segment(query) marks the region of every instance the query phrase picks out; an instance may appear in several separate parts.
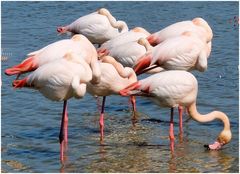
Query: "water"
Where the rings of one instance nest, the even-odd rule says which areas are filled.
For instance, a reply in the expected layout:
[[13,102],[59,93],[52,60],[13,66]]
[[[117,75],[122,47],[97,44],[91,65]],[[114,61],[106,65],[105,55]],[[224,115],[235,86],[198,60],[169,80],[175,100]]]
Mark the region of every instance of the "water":
[[[239,172],[239,158],[238,79],[238,67],[239,43],[238,26],[233,17],[238,15],[238,2],[2,2],[2,56],[9,59],[2,61],[2,111],[1,123],[2,147],[2,172]],[[212,53],[208,63],[208,69],[205,73],[193,72],[199,83],[198,108],[201,113],[207,113],[213,110],[221,110],[229,116],[231,122],[233,137],[231,142],[220,151],[207,151],[203,148],[204,144],[213,142],[222,128],[221,122],[215,121],[208,124],[199,124],[192,120],[184,122],[184,134],[182,142],[178,137],[178,121],[177,112],[175,112],[175,154],[171,156],[168,137],[170,109],[160,108],[147,99],[137,98],[137,107],[139,118],[138,122],[134,127],[131,122],[131,112],[128,99],[117,96],[107,97],[106,104],[105,129],[105,139],[104,146],[100,146],[98,121],[99,115],[95,99],[89,95],[85,96],[83,100],[69,100],[69,145],[66,164],[62,166],[59,162],[59,151],[58,136],[62,107],[62,103],[49,101],[36,91],[27,89],[15,90],[10,86],[15,77],[8,77],[3,74],[4,69],[18,63],[25,58],[26,54],[67,36],[57,36],[56,27],[68,23],[81,16],[92,12],[101,7],[108,8],[116,18],[126,21],[130,28],[141,26],[152,32],[157,31],[164,27],[177,21],[188,20],[198,16],[202,17],[210,23],[214,33]],[[184,115],[184,120],[188,119],[188,115]]]

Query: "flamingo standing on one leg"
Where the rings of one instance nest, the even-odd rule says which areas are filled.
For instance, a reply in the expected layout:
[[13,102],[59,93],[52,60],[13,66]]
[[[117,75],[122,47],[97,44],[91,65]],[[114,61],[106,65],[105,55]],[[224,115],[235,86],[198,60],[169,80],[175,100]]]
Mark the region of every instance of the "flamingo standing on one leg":
[[30,56],[19,64],[5,70],[5,74],[10,75],[20,74],[32,71],[45,64],[52,61],[63,57],[66,53],[70,51],[75,53],[79,55],[79,58],[84,59],[90,66],[92,70],[93,74],[93,81],[94,83],[98,83],[100,75],[100,69],[99,64],[97,58],[97,53],[95,48],[92,44],[85,36],[78,34],[79,35],[75,35],[70,39],[66,39],[55,42],[46,46],[39,50],[32,52],[27,55]]
[[57,30],[60,33],[70,32],[76,34],[82,34],[88,38],[93,44],[101,44],[119,35],[120,34],[128,31],[128,27],[126,23],[123,21],[116,21],[116,20],[107,9],[103,8],[101,8],[96,12],[83,16],[66,26],[62,27],[58,27]]
[[93,84],[90,82],[87,83],[87,92],[95,96],[95,95],[99,96],[103,96],[102,106],[99,124],[100,124],[100,129],[101,135],[100,140],[102,141],[103,140],[104,118],[104,109],[106,96],[114,94],[119,94],[119,91],[124,88],[128,86],[128,85],[137,81],[137,78],[135,73],[132,68],[126,67],[125,68],[113,58],[109,56],[104,56],[106,57],[102,57],[100,65],[101,69],[101,78],[100,83],[96,84]]
[[28,87],[39,90],[40,94],[41,93],[47,98],[54,101],[64,101],[64,105],[63,110],[62,119],[59,137],[60,147],[60,159],[63,163],[64,144],[67,145],[67,126],[68,122],[67,109],[67,100],[73,97],[78,98],[82,98],[86,91],[86,83],[92,79],[92,72],[89,66],[83,59],[79,58],[79,55],[71,53],[67,53],[62,59],[55,60],[40,67],[25,78],[21,80],[14,80],[13,83],[14,88]]
[[171,115],[169,136],[171,141],[171,150],[173,151],[174,144],[173,121],[173,108],[179,105],[187,107],[189,113],[191,117],[195,120],[199,122],[208,122],[212,121],[216,119],[220,119],[224,124],[224,128],[219,135],[217,141],[213,144],[206,146],[209,148],[214,150],[220,149],[224,145],[230,142],[231,138],[230,122],[227,116],[223,112],[215,111],[205,115],[201,115],[196,108],[196,101],[198,89],[198,84],[196,79],[191,73],[184,71],[171,71],[167,71],[156,74],[132,84],[120,91],[120,94],[124,96],[135,95],[145,96],[150,98],[160,106],[165,107],[171,107]]

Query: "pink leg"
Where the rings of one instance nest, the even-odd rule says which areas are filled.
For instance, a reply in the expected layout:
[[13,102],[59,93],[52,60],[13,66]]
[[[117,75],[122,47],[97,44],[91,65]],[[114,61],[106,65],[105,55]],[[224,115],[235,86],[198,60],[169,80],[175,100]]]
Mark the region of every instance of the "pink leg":
[[63,162],[64,148],[65,141],[67,141],[67,135],[64,135],[67,133],[66,128],[67,125],[64,125],[67,123],[65,122],[66,118],[65,118],[67,115],[67,101],[64,101],[63,111],[62,116],[61,125],[59,137],[60,147],[60,158],[61,162]]
[[136,100],[135,96],[130,96],[133,110],[133,112],[136,112]]
[[132,120],[135,120],[135,122],[137,118],[136,117],[136,97],[134,96],[130,96],[132,107],[133,113]]
[[104,112],[105,102],[106,96],[103,97],[102,106],[101,113],[99,122],[100,128],[100,141],[103,141],[104,133]]
[[170,142],[170,146],[171,152],[174,152],[174,130],[173,125],[174,127],[173,122],[173,114],[174,108],[171,108],[171,114],[170,127],[169,134]]
[[183,111],[183,107],[179,105],[178,109],[179,115],[179,131],[181,135],[183,132],[183,126],[182,117]]

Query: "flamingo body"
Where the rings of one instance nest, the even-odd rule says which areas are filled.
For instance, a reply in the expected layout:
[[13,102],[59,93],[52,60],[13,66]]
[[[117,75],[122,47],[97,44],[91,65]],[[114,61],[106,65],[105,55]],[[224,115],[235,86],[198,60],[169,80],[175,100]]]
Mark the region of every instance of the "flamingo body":
[[[63,101],[67,100],[72,97],[79,98],[83,97],[86,91],[86,82],[90,81],[92,78],[91,70],[88,64],[83,60],[79,59],[77,55],[68,54],[62,59],[56,60],[46,64],[40,67],[36,70],[26,77],[26,82],[24,86],[29,87],[36,89],[41,93],[47,98],[54,101]],[[14,87],[17,88],[19,87],[18,83],[22,80],[15,80],[13,83]]]
[[116,37],[109,40],[107,42],[103,43],[99,49],[106,48],[104,49],[109,49],[109,50],[120,45],[135,41],[136,42],[141,38],[145,38],[151,34],[149,33],[144,29],[139,27],[135,28],[134,29],[127,32],[121,34]]
[[133,69],[126,67],[124,69],[126,76],[124,77],[121,76],[117,71],[115,67],[111,64],[102,62],[101,64],[100,62],[101,74],[100,83],[93,85],[91,82],[87,83],[87,90],[90,94],[100,96],[106,96],[114,94],[119,94],[119,92],[120,90],[125,88],[126,87],[130,84],[137,81],[137,79],[135,75],[131,78],[127,78],[131,75],[129,74],[135,74],[133,70]]
[[29,53],[30,57],[26,59],[21,63],[18,65],[12,67],[5,70],[5,73],[8,75],[21,74],[27,72],[32,71],[45,64],[55,60],[63,58],[66,53],[71,52],[77,54],[79,59],[84,59],[90,66],[93,72],[93,81],[97,83],[101,72],[99,67],[97,57],[97,53],[95,48],[92,44],[85,36],[81,35],[75,35],[70,39],[66,39],[55,42],[39,50]]
[[185,70],[189,71],[194,70],[204,71],[207,69],[207,65],[208,51],[207,44],[194,35],[194,33],[187,32],[177,37],[170,38],[161,43],[153,48],[151,53],[146,54],[140,58],[136,65],[135,66],[135,71],[138,72],[147,67],[151,65],[156,64],[163,68],[167,70]]
[[[117,36],[121,33],[128,31],[128,28],[126,23],[122,21],[116,21],[116,19],[111,15],[109,11],[107,11],[107,14],[101,14],[101,12],[97,11],[81,17],[70,24],[64,27],[60,27],[58,28],[58,32],[62,33],[67,31],[76,34],[82,34],[88,38],[93,44],[101,44],[108,40]],[[120,23],[122,28],[120,30],[119,32],[119,28],[116,28],[118,27],[113,25],[117,23],[117,22]]]
[[159,31],[154,33],[147,38],[150,44],[155,45],[159,44],[160,43],[169,38],[178,36],[187,31],[192,32],[198,35],[199,38],[207,42],[211,42],[213,35],[211,27],[208,24],[204,19],[200,18],[195,18],[191,21],[184,21],[175,23]]

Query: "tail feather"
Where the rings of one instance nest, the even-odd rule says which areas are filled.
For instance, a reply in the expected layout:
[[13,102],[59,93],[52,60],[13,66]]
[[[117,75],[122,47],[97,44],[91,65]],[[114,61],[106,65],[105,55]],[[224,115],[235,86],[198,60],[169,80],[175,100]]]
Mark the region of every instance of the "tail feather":
[[158,39],[154,34],[149,35],[147,38],[146,38],[150,44],[151,46],[155,46],[159,44]]
[[21,80],[14,80],[12,84],[15,89],[17,88],[28,87],[30,86],[27,84],[27,78],[25,78]]
[[20,74],[35,70],[36,68],[37,70],[37,65],[35,64],[33,60],[34,60],[34,57],[30,57],[28,58],[21,63],[17,65],[12,67],[13,68],[9,68],[5,70],[5,74],[10,76],[11,75]]
[[67,32],[67,28],[65,27],[57,27],[57,32],[61,34],[63,34]]
[[119,94],[123,96],[127,96],[131,95],[131,91],[134,90],[138,89],[141,85],[140,84],[138,81],[136,82],[135,82],[131,84],[125,88],[119,91]]

